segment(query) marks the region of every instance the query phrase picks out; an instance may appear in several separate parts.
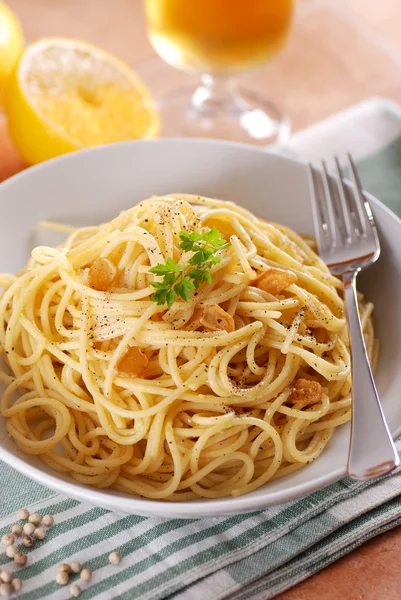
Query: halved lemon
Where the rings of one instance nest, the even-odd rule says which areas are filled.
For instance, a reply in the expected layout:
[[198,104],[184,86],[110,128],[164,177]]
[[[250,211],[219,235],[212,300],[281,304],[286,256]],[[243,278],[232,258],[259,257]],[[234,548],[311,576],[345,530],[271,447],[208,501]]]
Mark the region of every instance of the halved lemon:
[[61,38],[47,38],[34,43],[26,48],[10,78],[6,102],[6,109],[10,134],[23,159],[29,164],[34,164],[71,151],[123,140],[156,137],[159,130],[159,119],[157,111],[149,91],[128,65],[99,48],[85,42]]

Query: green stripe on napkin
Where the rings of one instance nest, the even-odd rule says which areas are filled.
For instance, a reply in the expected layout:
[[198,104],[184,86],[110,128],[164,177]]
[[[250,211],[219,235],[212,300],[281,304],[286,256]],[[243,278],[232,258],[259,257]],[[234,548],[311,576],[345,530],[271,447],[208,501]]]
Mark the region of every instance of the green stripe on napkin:
[[376,154],[358,162],[358,170],[362,182],[365,189],[384,203],[401,218],[401,139],[398,139]]

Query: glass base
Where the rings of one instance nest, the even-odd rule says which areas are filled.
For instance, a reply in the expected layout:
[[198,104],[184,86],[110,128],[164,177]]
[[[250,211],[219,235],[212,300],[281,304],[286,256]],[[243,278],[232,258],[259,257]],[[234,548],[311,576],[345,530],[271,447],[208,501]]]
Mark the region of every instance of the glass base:
[[228,88],[226,82],[216,82],[205,75],[200,82],[199,77],[172,68],[160,59],[156,58],[133,67],[147,85],[156,101],[161,116],[161,137],[189,137],[222,139],[265,146],[278,142],[285,142],[290,134],[290,120],[279,113],[276,107],[260,94],[246,88],[246,76],[230,83]]

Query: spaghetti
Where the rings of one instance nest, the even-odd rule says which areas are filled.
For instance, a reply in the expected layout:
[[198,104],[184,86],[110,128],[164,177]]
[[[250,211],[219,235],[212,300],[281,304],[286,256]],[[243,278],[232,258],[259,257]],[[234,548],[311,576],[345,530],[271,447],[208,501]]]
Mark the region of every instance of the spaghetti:
[[[351,418],[350,348],[340,283],[314,252],[313,242],[280,225],[266,222],[233,203],[184,194],[150,198],[103,225],[73,230],[61,247],[35,247],[26,267],[16,276],[0,274],[0,285],[5,289],[0,299],[0,344],[6,366],[0,372],[0,379],[7,385],[1,401],[1,413],[7,420],[7,430],[23,453],[38,455],[53,470],[71,475],[77,481],[100,488],[110,487],[152,499],[177,500],[243,495],[271,480],[294,472],[318,458],[337,427]],[[155,303],[152,283],[160,279],[149,270],[171,258],[177,265],[187,265],[192,253],[180,250],[180,231],[209,231],[215,226],[228,245],[219,252],[219,261],[212,265],[210,281],[205,281],[185,301],[178,297],[170,307]],[[373,365],[378,357],[371,317],[373,306],[360,298],[360,311],[369,355]]]

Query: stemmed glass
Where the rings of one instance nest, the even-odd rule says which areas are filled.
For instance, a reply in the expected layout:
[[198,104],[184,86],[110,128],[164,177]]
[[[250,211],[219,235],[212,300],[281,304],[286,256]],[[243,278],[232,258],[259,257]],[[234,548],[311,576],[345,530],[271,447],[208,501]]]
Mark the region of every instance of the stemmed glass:
[[164,133],[170,133],[172,122],[177,135],[221,138],[264,145],[277,141],[282,141],[288,137],[290,128],[289,121],[261,94],[255,94],[241,86],[241,74],[262,64],[274,56],[286,42],[290,32],[295,0],[144,0],[150,40],[155,50],[166,63],[180,69],[200,75],[200,82],[196,89],[185,87],[175,89],[158,99]]

